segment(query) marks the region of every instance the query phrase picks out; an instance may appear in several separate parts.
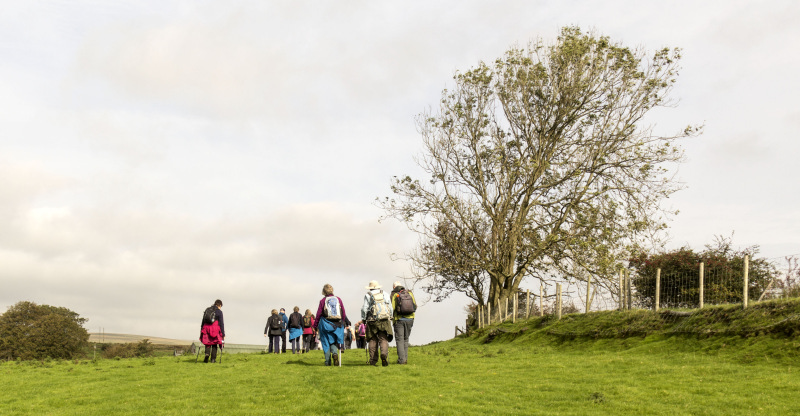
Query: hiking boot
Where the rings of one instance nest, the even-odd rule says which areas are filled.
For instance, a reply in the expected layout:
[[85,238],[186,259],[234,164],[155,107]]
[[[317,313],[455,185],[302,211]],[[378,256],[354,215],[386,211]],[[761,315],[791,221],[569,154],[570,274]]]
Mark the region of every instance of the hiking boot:
[[204,363],[208,363],[209,361],[209,356],[205,356],[203,363],[204,361]]
[[388,367],[389,365],[388,359],[385,357],[381,357],[382,366],[384,367]]
[[337,352],[335,352],[331,354],[334,366],[339,366],[339,357]]

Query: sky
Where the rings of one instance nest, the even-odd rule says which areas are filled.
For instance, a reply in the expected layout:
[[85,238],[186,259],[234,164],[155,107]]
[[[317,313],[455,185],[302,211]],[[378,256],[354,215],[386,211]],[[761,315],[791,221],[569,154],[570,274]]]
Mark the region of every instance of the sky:
[[[671,134],[690,124],[704,124],[704,134],[682,142],[687,157],[675,175],[686,187],[664,203],[681,212],[670,221],[670,246],[701,248],[717,235],[732,235],[735,247],[760,245],[762,257],[779,259],[800,252],[800,193],[792,169],[800,149],[800,53],[800,4],[795,1],[426,1],[254,2],[180,1],[2,1],[0,30],[0,312],[21,300],[66,307],[88,319],[87,330],[191,340],[198,338],[202,311],[216,299],[223,300],[228,343],[264,343],[263,329],[271,308],[316,309],[324,283],[331,283],[351,316],[358,318],[368,281],[375,279],[387,289],[410,275],[409,265],[395,257],[412,249],[418,238],[397,221],[383,220],[374,199],[389,196],[392,175],[422,176],[413,159],[423,149],[415,118],[438,103],[443,90],[453,85],[453,75],[502,56],[507,49],[539,39],[552,43],[563,26],[577,25],[647,51],[673,46],[682,48],[681,71],[672,95],[677,105],[650,114],[656,132]],[[436,304],[417,288],[420,303],[410,341],[416,345],[452,338],[455,326],[464,326],[466,297],[460,294]]]

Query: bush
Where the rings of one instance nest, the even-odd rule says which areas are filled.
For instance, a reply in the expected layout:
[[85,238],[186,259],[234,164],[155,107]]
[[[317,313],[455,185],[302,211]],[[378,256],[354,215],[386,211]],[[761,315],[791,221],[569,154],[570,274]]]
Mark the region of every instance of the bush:
[[82,326],[87,320],[76,313],[66,308],[46,305],[38,305],[32,302],[22,301],[10,307],[4,314],[0,315],[0,358],[11,360],[19,359],[24,360],[42,360],[47,358],[64,359],[70,359],[84,355],[88,342],[89,334]]
[[105,358],[122,358],[145,357],[152,356],[155,347],[149,341],[149,339],[145,339],[137,343],[113,344],[106,344],[101,346],[102,356]]
[[[699,306],[699,263],[704,261],[706,280],[704,281],[706,302],[715,299],[722,299],[726,302],[742,303],[744,256],[750,256],[748,293],[750,299],[757,299],[769,287],[769,283],[775,279],[776,273],[775,267],[765,259],[756,257],[759,246],[753,246],[740,250],[733,250],[730,239],[718,237],[715,246],[707,245],[705,251],[697,252],[688,247],[660,254],[639,254],[630,259],[630,264],[633,270],[632,283],[636,290],[639,304],[644,308],[652,308],[655,302],[656,270],[661,269],[660,303],[662,307],[673,308],[694,308]],[[717,275],[726,277],[713,282],[710,277]]]

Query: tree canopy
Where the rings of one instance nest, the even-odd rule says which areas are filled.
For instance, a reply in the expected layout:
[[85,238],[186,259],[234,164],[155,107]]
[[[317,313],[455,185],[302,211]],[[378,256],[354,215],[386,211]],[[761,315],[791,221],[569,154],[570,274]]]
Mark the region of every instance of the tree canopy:
[[89,334],[82,326],[87,320],[76,313],[66,308],[46,305],[38,305],[32,302],[22,301],[10,307],[4,314],[0,315],[0,359],[24,359],[64,358],[68,359],[81,355],[88,344]]
[[[437,111],[424,112],[417,120],[424,147],[416,161],[428,177],[421,181],[407,176],[394,177],[391,187],[394,196],[379,201],[388,216],[400,220],[421,235],[420,245],[409,255],[418,278],[440,299],[455,291],[473,295],[479,303],[497,304],[518,290],[523,278],[555,268],[603,275],[615,267],[623,249],[636,243],[637,237],[664,228],[661,200],[680,188],[664,165],[682,160],[682,151],[675,140],[698,132],[692,126],[668,136],[654,135],[652,126],[643,124],[644,116],[654,108],[671,104],[667,98],[678,73],[679,50],[664,48],[647,57],[643,51],[634,51],[607,38],[567,26],[552,45],[534,41],[526,48],[512,48],[490,65],[482,62],[468,71],[455,73],[455,87],[444,91]],[[486,291],[474,283],[482,281],[489,287]]]

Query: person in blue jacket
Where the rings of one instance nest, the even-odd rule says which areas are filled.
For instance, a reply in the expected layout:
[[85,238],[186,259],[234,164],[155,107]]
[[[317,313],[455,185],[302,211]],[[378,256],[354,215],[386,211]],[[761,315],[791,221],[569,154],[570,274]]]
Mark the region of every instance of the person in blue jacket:
[[285,309],[281,308],[279,314],[283,322],[282,326],[281,341],[281,352],[286,353],[287,336],[288,322],[288,318],[285,313]]

